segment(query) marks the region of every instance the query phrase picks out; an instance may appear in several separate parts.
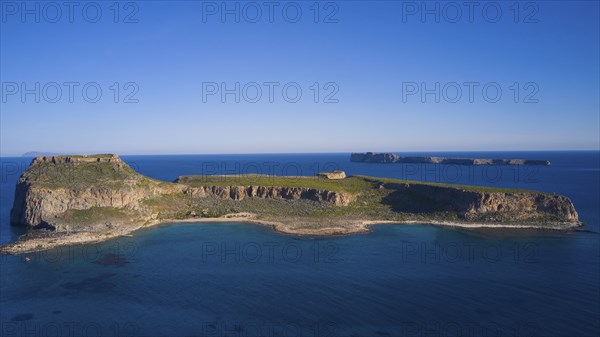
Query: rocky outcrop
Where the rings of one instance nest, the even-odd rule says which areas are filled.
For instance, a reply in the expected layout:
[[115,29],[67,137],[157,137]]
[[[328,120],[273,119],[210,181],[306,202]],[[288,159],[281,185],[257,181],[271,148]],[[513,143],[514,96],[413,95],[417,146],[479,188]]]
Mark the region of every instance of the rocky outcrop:
[[[136,210],[140,209],[140,201],[166,193],[171,193],[173,189],[133,172],[133,170],[116,155],[105,155],[98,157],[75,156],[58,156],[38,157],[33,160],[28,170],[20,177],[16,187],[15,196],[10,218],[12,224],[34,227],[49,223],[68,210],[84,210],[96,207],[109,207]],[[99,169],[98,163],[104,163],[111,171]],[[143,188],[139,185],[145,183]]]
[[[43,226],[54,223],[66,212],[73,210],[86,210],[94,208],[109,208],[134,211],[137,215],[150,216],[160,212],[161,198],[170,198],[171,206],[178,210],[196,199],[209,198],[232,201],[241,201],[247,198],[289,200],[308,200],[335,207],[346,207],[355,202],[360,194],[379,195],[369,189],[355,193],[309,187],[281,186],[243,185],[202,182],[182,176],[173,183],[158,181],[143,176],[135,172],[117,156],[104,155],[96,157],[91,156],[61,157],[39,157],[33,160],[30,167],[18,180],[10,223],[32,227]],[[384,189],[389,192],[375,202],[389,205],[397,214],[435,214],[452,213],[468,221],[498,222],[543,221],[578,223],[578,215],[570,200],[564,196],[532,192],[507,192],[492,189],[480,191],[451,186],[421,183],[394,183],[375,180],[378,185],[375,189]],[[70,178],[47,176],[66,170]],[[150,206],[144,203],[150,199],[159,201],[158,205]],[[310,184],[318,184],[319,179],[311,179]],[[331,181],[323,186],[333,186]],[[97,174],[88,175],[89,171]],[[337,184],[348,180],[340,180]]]
[[[386,188],[394,189],[396,192],[388,199],[401,210],[412,212],[454,212],[469,220],[515,222],[536,219],[578,223],[578,215],[570,199],[561,195],[537,193],[482,192],[424,184],[386,184]],[[419,200],[418,205],[412,200]]]
[[465,158],[454,158],[434,157],[426,156],[402,157],[395,154],[387,153],[378,153],[369,152],[365,153],[351,153],[350,162],[380,163],[393,163],[416,164],[434,164],[457,165],[527,165],[548,166],[552,164],[548,161],[544,160],[503,159],[487,159]]
[[344,171],[333,171],[331,172],[321,172],[317,174],[317,177],[333,180],[345,179],[346,177],[346,175]]
[[[310,188],[265,186],[207,186],[194,187],[181,183],[184,178],[173,183],[159,182],[137,174],[116,155],[104,155],[99,157],[76,156],[78,157],[61,156],[38,157],[33,160],[29,168],[20,178],[17,184],[14,203],[11,212],[11,224],[31,227],[44,226],[55,221],[57,217],[69,210],[83,210],[106,207],[133,210],[140,212],[153,213],[141,204],[143,200],[169,195],[177,197],[198,198],[214,197],[226,200],[242,200],[246,198],[264,198],[290,200],[309,200],[339,206],[348,206],[356,197],[348,193]],[[83,170],[98,173],[91,176],[78,173]],[[97,170],[99,164],[104,164],[110,169]],[[66,170],[68,179],[61,175],[56,174]],[[56,179],[57,175],[64,179],[62,183]]]
[[79,190],[65,189],[55,189],[31,187],[26,184],[19,184],[16,192],[14,205],[11,211],[11,223],[17,225],[22,225],[34,227],[51,222],[60,215],[69,210],[84,210],[96,207],[106,207],[121,208],[133,210],[138,210],[140,201],[151,196],[156,195],[152,191],[130,187],[125,187],[118,189],[112,189],[100,187],[91,187]]
[[86,156],[87,155],[73,156],[40,156],[33,159],[31,166],[39,165],[48,163],[55,164],[67,164],[90,163],[112,163],[118,165],[126,165],[120,158],[119,156],[111,154],[106,155]]
[[183,192],[193,198],[216,197],[221,199],[240,200],[247,198],[263,198],[291,200],[298,200],[302,199],[328,203],[337,206],[346,206],[356,199],[354,196],[348,193],[344,193],[335,191],[322,190],[311,188],[285,187],[263,186],[204,186],[200,187],[186,187]]
[[[117,156],[110,155],[94,156],[47,156],[34,159],[29,168],[19,179],[11,212],[11,223],[36,229],[41,228],[50,230],[32,230],[17,241],[0,247],[0,252],[13,254],[48,249],[65,244],[94,242],[125,234],[142,227],[166,221],[207,218],[231,221],[230,215],[249,214],[253,217],[251,221],[267,224],[283,232],[299,234],[324,235],[365,231],[368,223],[390,222],[423,223],[471,227],[492,227],[570,229],[581,225],[574,207],[567,197],[530,191],[509,191],[483,187],[472,187],[434,184],[367,177],[351,177],[331,181],[314,177],[292,177],[237,176],[186,177],[181,177],[173,183],[154,180],[137,173]],[[383,160],[394,160],[384,155]]]

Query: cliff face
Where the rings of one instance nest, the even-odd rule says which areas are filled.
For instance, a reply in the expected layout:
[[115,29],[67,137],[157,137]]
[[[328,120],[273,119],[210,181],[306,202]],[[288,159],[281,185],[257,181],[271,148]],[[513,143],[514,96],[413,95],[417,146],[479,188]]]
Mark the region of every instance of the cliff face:
[[[435,212],[455,212],[460,216],[468,220],[489,221],[524,221],[537,218],[566,222],[578,222],[578,214],[569,198],[560,195],[536,193],[479,192],[422,184],[389,184],[385,187],[396,190],[389,199],[399,210],[418,212],[422,211]],[[416,204],[414,200],[419,200]]]
[[144,200],[165,196],[183,200],[212,197],[224,200],[240,200],[251,198],[294,200],[309,200],[336,206],[348,206],[356,197],[348,193],[311,188],[265,186],[206,186],[194,187],[181,183],[169,183],[156,181],[137,174],[117,156],[107,155],[99,158],[89,157],[39,157],[34,159],[29,168],[20,178],[17,185],[13,207],[11,211],[11,224],[31,227],[46,226],[55,222],[58,217],[70,210],[84,210],[107,207],[136,211],[139,214],[149,216],[156,211],[143,204]]
[[[31,227],[53,228],[58,231],[65,230],[95,231],[94,224],[107,224],[102,228],[111,228],[124,222],[142,222],[152,219],[184,218],[192,214],[216,216],[230,212],[246,212],[280,218],[289,216],[304,217],[307,224],[327,216],[345,222],[352,220],[406,219],[423,219],[423,215],[432,219],[461,219],[466,222],[501,223],[526,223],[555,228],[562,223],[578,224],[578,215],[570,200],[564,196],[527,191],[507,192],[493,189],[384,181],[377,178],[353,177],[332,180],[314,177],[242,177],[236,180],[225,176],[218,179],[199,179],[195,177],[182,177],[173,183],[158,181],[143,176],[134,171],[117,156],[105,155],[96,157],[39,157],[33,160],[31,166],[19,179],[11,212],[11,223]],[[127,218],[122,222],[106,220],[115,212]],[[90,211],[81,218],[69,218],[81,210]],[[337,207],[348,207],[342,212],[328,212]],[[262,202],[263,198],[291,203]],[[88,228],[82,224],[83,219],[89,222]]]
[[15,200],[11,214],[11,223],[17,225],[22,225],[34,227],[50,222],[58,216],[69,210],[84,210],[96,207],[106,207],[121,208],[135,210],[139,209],[139,202],[144,199],[154,194],[150,191],[129,187],[124,187],[117,190],[106,188],[101,188],[91,187],[83,189],[53,189],[32,187],[27,184],[20,183],[15,196]]
[[328,203],[337,206],[348,206],[355,198],[354,196],[346,193],[309,188],[287,187],[261,186],[204,186],[200,187],[184,187],[183,192],[193,198],[216,197],[221,199],[236,200],[243,200],[247,198],[298,200],[302,199]]
[[[137,210],[141,200],[168,192],[161,185],[137,174],[117,156],[108,155],[100,157],[38,157],[33,160],[29,168],[20,178],[17,184],[14,203],[11,212],[11,223],[15,225],[23,225],[33,227],[48,224],[60,215],[69,210],[83,210],[95,207],[110,207]],[[147,183],[143,189],[138,185],[143,182]]]
[[39,165],[48,164],[70,164],[93,163],[112,163],[116,165],[121,166],[126,165],[120,158],[119,156],[111,154],[105,154],[107,155],[83,156],[41,156],[34,158],[30,166],[34,167]]
[[337,170],[339,171],[327,172],[321,172],[316,175],[319,177],[325,179],[329,179],[333,180],[344,179],[346,178],[346,175],[344,171]]
[[371,177],[354,176],[336,179],[325,179],[321,177],[281,177],[254,175],[228,176],[198,176],[182,177],[173,183],[154,180],[136,173],[116,155],[40,157],[33,160],[29,168],[18,180],[10,223],[34,229],[17,241],[0,247],[0,253],[16,254],[47,249],[66,244],[95,242],[125,234],[142,227],[166,221],[204,218],[208,221],[243,219],[268,224],[276,229],[287,233],[317,235],[348,234],[365,231],[368,222],[419,223],[473,227],[515,227],[568,229],[579,226],[578,216],[570,200],[564,196],[519,190],[504,190],[481,187],[432,184]]

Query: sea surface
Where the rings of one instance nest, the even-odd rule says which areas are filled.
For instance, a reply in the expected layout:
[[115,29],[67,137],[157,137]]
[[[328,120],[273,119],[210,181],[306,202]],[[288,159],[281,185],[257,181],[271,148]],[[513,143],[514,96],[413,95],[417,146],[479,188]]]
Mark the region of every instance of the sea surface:
[[[279,234],[263,226],[239,223],[166,224],[99,244],[59,248],[26,256],[0,256],[0,336],[413,336],[598,336],[600,329],[600,169],[598,152],[456,152],[426,154],[459,157],[546,159],[552,161],[551,167],[482,167],[398,164],[349,163],[349,154],[123,156],[124,160],[140,173],[170,182],[181,175],[257,173],[283,175],[312,175],[319,171],[341,169],[352,174],[475,185],[524,188],[563,194],[571,198],[585,226],[576,232],[521,230],[470,230],[419,225],[376,225],[370,233],[347,236],[314,238]],[[23,231],[8,224],[14,196],[15,183],[32,158],[1,158],[0,213],[0,243],[13,242]]]

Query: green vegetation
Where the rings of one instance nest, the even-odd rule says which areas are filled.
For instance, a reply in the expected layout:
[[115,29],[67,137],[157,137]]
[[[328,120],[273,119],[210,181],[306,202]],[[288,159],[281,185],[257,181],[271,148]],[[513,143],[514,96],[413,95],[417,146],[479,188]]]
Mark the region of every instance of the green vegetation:
[[197,187],[200,186],[230,186],[234,185],[247,186],[253,185],[258,186],[290,187],[307,188],[353,193],[360,193],[377,187],[383,184],[410,184],[427,185],[476,192],[531,193],[541,193],[534,191],[521,189],[501,188],[496,188],[481,186],[458,185],[438,183],[434,183],[386,178],[381,178],[365,176],[353,176],[343,179],[333,180],[316,177],[292,176],[241,175],[219,176],[188,176],[180,177],[178,182]]
[[[534,191],[518,189],[446,184],[363,176],[351,176],[344,179],[335,180],[318,177],[296,176],[240,175],[206,175],[204,176],[186,176],[178,178],[178,182],[196,187],[201,186],[230,186],[234,185],[243,186],[262,186],[310,188],[358,194],[385,184],[416,184],[458,189],[467,191],[478,192],[533,193],[540,193]],[[138,188],[146,188],[152,185],[169,183],[156,180],[140,175],[127,165],[121,162],[91,161],[90,162],[66,163],[39,163],[31,167],[23,176],[30,181],[34,181],[42,186],[50,188],[92,185],[96,187],[119,188],[125,182],[135,182]],[[86,155],[68,156],[74,158],[102,159],[113,158],[113,154]]]
[[383,178],[364,176],[354,176],[356,177],[360,177],[364,179],[372,180],[384,183],[399,184],[410,184],[427,185],[440,187],[457,189],[466,191],[477,192],[483,192],[512,193],[526,193],[543,194],[547,194],[547,193],[531,190],[524,189],[504,188],[498,188],[483,186],[462,185],[430,182],[426,182],[406,180],[402,180],[390,178]]
[[[528,190],[445,184],[363,176],[353,176],[342,179],[328,179],[320,177],[291,176],[243,175],[183,176],[175,182],[193,187],[210,186],[255,186],[301,188],[324,190],[352,194],[357,198],[348,205],[341,207],[306,199],[292,200],[265,198],[246,198],[239,200],[209,196],[200,198],[184,193],[177,189],[168,189],[173,184],[144,177],[122,162],[95,161],[75,163],[37,163],[24,176],[35,181],[37,185],[50,188],[68,188],[75,189],[88,187],[114,189],[136,189],[147,190],[160,186],[170,191],[141,201],[141,212],[147,215],[154,214],[159,219],[182,219],[206,217],[218,217],[226,214],[245,212],[257,214],[266,219],[278,219],[282,217],[301,219],[311,225],[358,219],[376,219],[398,221],[420,218],[450,220],[462,217],[452,201],[437,199],[437,194],[423,189],[402,189],[406,185],[414,185],[448,188],[460,191],[514,193],[539,193]],[[64,220],[70,223],[92,223],[106,219],[124,219],[128,217],[125,211],[108,207],[85,210],[71,210],[64,214]],[[508,219],[503,215],[487,214],[488,220]],[[96,157],[112,157],[112,155],[101,155]]]
[[255,175],[232,175],[230,176],[191,176],[181,177],[178,182],[197,187],[200,186],[229,186],[233,185],[246,186],[262,186],[285,187],[308,188],[354,193],[360,192],[366,189],[372,188],[372,183],[362,178],[349,178],[341,180],[332,180],[316,177],[294,176],[277,176]]
[[[580,225],[575,209],[568,198],[528,190],[445,184],[363,176],[353,176],[342,179],[329,179],[321,177],[246,175],[181,177],[174,183],[160,181],[143,176],[113,155],[99,155],[81,159],[70,157],[37,158],[19,180],[11,219],[12,223],[42,230],[50,240],[41,245],[34,241],[27,247],[25,238],[16,246],[7,248],[6,252],[20,252],[43,249],[59,244],[69,243],[70,234],[77,234],[73,242],[102,239],[161,222],[223,217],[223,221],[242,219],[270,224],[282,232],[297,234],[316,235],[345,234],[364,231],[366,222],[397,222],[474,224],[525,225],[548,228],[565,229]],[[34,234],[30,239],[37,240]]]
[[[255,213],[266,219],[278,220],[282,217],[296,219],[294,223],[302,223],[302,228],[317,228],[328,224],[350,222],[357,219],[374,219],[394,221],[421,220],[457,221],[466,219],[451,201],[438,199],[436,193],[431,194],[419,189],[406,189],[399,193],[398,188],[407,184],[412,185],[431,186],[454,189],[458,191],[511,193],[523,193],[530,194],[539,192],[527,190],[433,183],[363,176],[353,176],[339,180],[332,180],[314,177],[284,177],[257,175],[238,175],[236,176],[198,176],[180,177],[178,182],[192,186],[264,186],[310,188],[350,193],[356,195],[356,200],[346,206],[340,207],[308,200],[283,200],[248,198],[240,201],[234,200],[223,200],[216,198],[189,198],[185,206],[186,211],[178,215],[184,218],[193,214],[197,216],[219,216],[229,213],[244,212]],[[511,218],[518,219],[510,214],[490,214],[470,220],[511,222]],[[212,214],[206,215],[208,209]]]
[[96,187],[117,188],[125,181],[132,181],[146,178],[140,175],[128,166],[105,162],[86,162],[77,164],[61,163],[57,164],[49,163],[40,163],[33,166],[25,173],[23,177],[28,180],[34,182],[40,186],[50,188],[75,188],[79,186],[83,187],[92,185]]
[[60,216],[64,224],[75,224],[79,225],[96,224],[100,222],[124,221],[131,218],[131,211],[112,207],[94,207],[85,210],[73,209],[69,210]]

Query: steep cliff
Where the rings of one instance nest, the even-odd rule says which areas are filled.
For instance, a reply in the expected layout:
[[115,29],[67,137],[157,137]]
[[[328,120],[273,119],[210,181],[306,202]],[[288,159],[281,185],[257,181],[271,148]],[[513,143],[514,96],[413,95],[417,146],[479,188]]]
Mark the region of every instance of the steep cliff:
[[11,223],[17,225],[48,227],[59,216],[67,211],[72,209],[83,210],[95,207],[103,207],[122,208],[133,210],[139,208],[139,202],[143,199],[166,192],[161,188],[163,184],[137,174],[117,156],[110,155],[90,156],[60,156],[38,157],[33,160],[29,168],[20,178],[17,184],[14,203],[11,213]]
[[181,177],[174,183],[162,182],[145,177],[135,172],[116,155],[103,155],[99,156],[79,156],[39,157],[34,159],[29,168],[20,178],[17,184],[14,203],[11,213],[11,224],[33,227],[49,227],[60,230],[60,216],[71,210],[86,210],[94,208],[113,208],[134,211],[137,216],[148,217],[158,212],[143,202],[168,196],[175,205],[177,200],[187,202],[200,198],[216,198],[224,200],[243,200],[248,198],[292,200],[307,200],[339,206],[346,206],[356,198],[352,194],[315,188],[274,186],[213,185],[193,186],[185,184],[191,180],[187,177]]
[[193,198],[216,197],[223,199],[236,200],[243,200],[246,198],[251,198],[295,200],[310,200],[318,202],[325,202],[337,206],[346,206],[355,199],[352,195],[340,192],[315,189],[311,188],[287,187],[261,186],[204,186],[200,187],[184,187],[183,192]]
[[454,212],[461,218],[473,221],[496,221],[509,222],[528,221],[537,219],[543,221],[578,222],[578,215],[571,201],[566,197],[554,194],[534,193],[527,192],[519,193],[499,192],[493,191],[485,192],[425,184],[395,183],[387,183],[386,188],[394,190],[388,197],[387,201],[400,212]]

